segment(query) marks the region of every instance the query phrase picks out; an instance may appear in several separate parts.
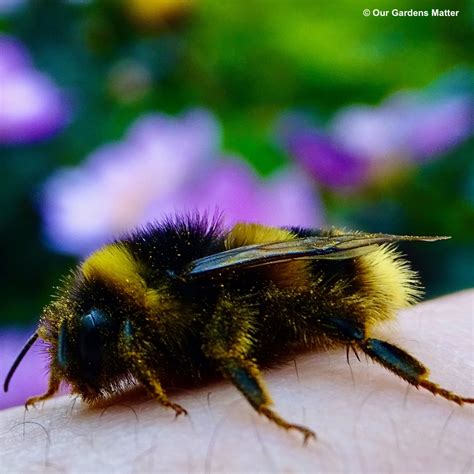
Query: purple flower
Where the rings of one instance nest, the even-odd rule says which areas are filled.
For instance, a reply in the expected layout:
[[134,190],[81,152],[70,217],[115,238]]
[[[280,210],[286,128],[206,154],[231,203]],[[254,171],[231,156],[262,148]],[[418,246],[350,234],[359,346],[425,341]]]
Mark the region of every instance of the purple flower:
[[229,224],[239,220],[251,220],[269,224],[317,225],[321,219],[321,208],[310,182],[295,171],[286,171],[267,181],[260,180],[250,168],[240,160],[220,157],[220,128],[212,115],[202,110],[194,110],[179,118],[172,118],[161,114],[148,115],[137,120],[121,142],[106,145],[91,154],[81,166],[60,170],[48,180],[45,186],[42,208],[46,237],[55,248],[64,252],[83,255],[123,232],[152,220],[158,220],[171,213],[198,210],[212,213],[217,209],[223,212]]
[[[18,405],[24,404],[27,398],[43,393],[47,386],[47,378],[46,374],[47,356],[41,353],[43,347],[40,342],[37,342],[25,357],[22,364],[18,368],[10,384],[10,388],[8,393],[3,393],[0,397],[0,409]],[[0,379],[2,383],[13,362],[31,333],[27,331],[16,329],[3,329],[0,333]]]
[[4,77],[8,74],[12,73],[12,74],[20,72],[25,70],[31,68],[31,64],[29,56],[19,42],[10,37],[0,35],[0,77]]
[[350,106],[336,114],[329,127],[332,137],[343,146],[372,162],[399,159],[415,161],[424,160],[435,157],[460,143],[473,133],[473,101],[468,95],[450,95],[441,93],[436,97],[431,97],[422,93],[402,92],[390,97],[378,107],[360,106]]
[[69,109],[64,96],[49,77],[33,68],[28,55],[22,45],[12,37],[0,36],[0,143],[9,145],[32,142],[42,140],[54,134],[67,123],[69,116]]
[[7,15],[16,11],[17,10],[26,3],[26,0],[0,0],[0,15]]
[[443,153],[454,147],[463,141],[474,132],[474,101],[470,98],[466,96],[445,97],[434,104],[426,102],[417,104],[417,114],[414,113],[411,127],[407,132],[407,139],[410,144],[414,156],[421,161]]
[[[46,346],[43,341],[38,340],[29,351],[16,371],[10,383],[9,391],[0,395],[0,409],[7,408],[11,406],[23,405],[29,397],[39,395],[45,392],[48,384],[49,357],[46,350]],[[0,380],[3,382],[12,364],[33,331],[24,329],[14,328],[2,328],[0,331]],[[62,385],[58,393],[67,393],[68,389],[67,385]]]
[[368,171],[368,164],[363,158],[345,148],[337,142],[333,140],[316,127],[312,126],[302,115],[291,115],[282,119],[278,126],[278,132],[281,137],[280,141],[286,151],[296,159],[313,177],[319,184],[332,188],[352,188],[360,185],[367,179]]
[[390,107],[371,108],[373,107],[356,105],[346,107],[334,116],[329,126],[329,132],[335,141],[353,153],[357,154],[367,161],[372,163],[409,155],[409,148],[405,137],[406,133],[402,114],[395,103]]
[[315,227],[321,224],[323,220],[323,212],[321,204],[315,193],[311,180],[302,172],[293,168],[283,170],[264,182],[258,178],[250,167],[243,162],[235,159],[225,159],[217,162],[205,179],[196,180],[191,188],[177,190],[176,194],[165,204],[161,203],[151,208],[149,219],[155,219],[159,216],[188,209],[211,213],[215,210],[222,212],[224,223],[229,226],[241,221],[254,222],[277,226],[291,225],[307,227]]
[[277,129],[278,140],[284,149],[310,172],[314,179],[324,186],[335,189],[348,189],[368,184],[375,179],[389,174],[410,163],[415,163],[432,159],[454,147],[473,134],[473,97],[467,92],[456,92],[435,88],[435,92],[401,92],[393,95],[377,106],[354,105],[346,107],[335,114],[325,130],[312,124],[307,116],[300,114],[288,114],[280,120]]

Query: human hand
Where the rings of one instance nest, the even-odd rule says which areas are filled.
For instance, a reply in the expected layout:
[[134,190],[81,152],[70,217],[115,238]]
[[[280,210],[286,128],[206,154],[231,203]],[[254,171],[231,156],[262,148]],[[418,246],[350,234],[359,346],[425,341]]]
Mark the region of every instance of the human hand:
[[[232,386],[225,381],[169,394],[173,400],[186,408],[189,414],[175,419],[174,412],[136,393],[101,408],[92,408],[70,397],[58,397],[26,412],[22,406],[0,412],[0,464],[6,472],[119,472],[287,472],[468,472],[473,469],[474,413],[472,406],[458,406],[424,390],[418,391],[387,371],[362,357],[361,363],[352,355],[348,366],[344,348],[332,351],[300,355],[282,367],[266,371],[265,379],[275,402],[275,410],[289,421],[305,425],[316,431],[318,438],[304,446],[298,432],[285,432],[258,415]],[[401,312],[396,323],[379,327],[377,335],[404,348],[431,369],[431,380],[462,395],[473,396],[474,349],[473,344],[474,294],[471,290],[421,304]]]

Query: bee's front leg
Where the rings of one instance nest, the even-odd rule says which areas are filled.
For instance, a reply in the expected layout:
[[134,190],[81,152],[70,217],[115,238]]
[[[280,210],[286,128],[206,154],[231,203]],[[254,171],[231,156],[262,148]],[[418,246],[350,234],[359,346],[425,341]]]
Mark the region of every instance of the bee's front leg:
[[216,364],[218,368],[241,392],[257,412],[261,414],[284,429],[289,430],[297,430],[303,434],[305,443],[309,438],[315,438],[315,433],[306,427],[288,422],[270,408],[273,403],[264,383],[259,369],[256,363],[249,355],[252,349],[255,317],[255,309],[241,301],[234,301],[228,297],[223,297],[217,306],[211,322],[206,329],[205,340],[203,348],[206,355]]
[[27,410],[29,406],[33,406],[37,403],[42,402],[52,397],[58,391],[60,384],[61,379],[57,375],[54,368],[51,368],[49,378],[47,391],[41,395],[28,398],[24,405]]

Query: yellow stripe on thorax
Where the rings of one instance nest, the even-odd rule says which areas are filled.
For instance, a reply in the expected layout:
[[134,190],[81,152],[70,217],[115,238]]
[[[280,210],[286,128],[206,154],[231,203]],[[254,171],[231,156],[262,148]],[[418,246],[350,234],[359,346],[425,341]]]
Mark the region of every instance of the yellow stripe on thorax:
[[141,275],[141,264],[137,262],[123,244],[111,244],[102,248],[95,252],[83,262],[80,268],[84,277],[88,280],[101,280],[107,282],[134,299],[138,303],[143,305],[148,309],[152,311],[156,308],[159,300],[157,290],[148,287]]
[[120,244],[111,244],[100,249],[95,252],[82,263],[81,268],[82,272],[86,279],[100,279],[111,283],[124,289],[130,288],[136,291],[142,291],[146,286],[140,274],[140,268],[138,263],[124,246]]

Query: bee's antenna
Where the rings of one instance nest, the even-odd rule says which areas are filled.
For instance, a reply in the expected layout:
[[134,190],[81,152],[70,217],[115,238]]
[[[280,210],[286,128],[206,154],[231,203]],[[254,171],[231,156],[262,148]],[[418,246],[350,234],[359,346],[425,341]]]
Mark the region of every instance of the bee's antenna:
[[8,392],[9,385],[10,381],[16,370],[19,365],[26,354],[38,338],[38,332],[34,332],[29,338],[16,358],[11,367],[5,379],[4,386],[4,392]]

